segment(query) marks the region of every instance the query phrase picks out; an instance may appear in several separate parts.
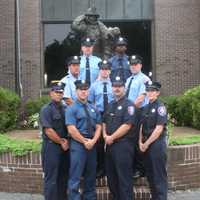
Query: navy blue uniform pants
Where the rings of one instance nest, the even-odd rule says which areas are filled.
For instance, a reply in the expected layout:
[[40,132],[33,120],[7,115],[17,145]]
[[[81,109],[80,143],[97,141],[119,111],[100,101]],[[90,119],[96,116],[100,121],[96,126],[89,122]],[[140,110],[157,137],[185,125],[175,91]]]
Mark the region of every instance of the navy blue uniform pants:
[[79,200],[81,199],[80,188],[80,182],[82,175],[83,177],[83,200],[96,200],[96,147],[92,147],[94,148],[90,150],[85,149],[85,147],[81,144],[72,139],[71,138],[70,147],[70,168],[69,173],[68,188],[69,192],[68,199],[71,200]]
[[132,170],[134,154],[134,148],[135,144],[134,140],[126,139],[125,138],[118,141],[113,144],[106,147],[106,172],[108,183],[109,188],[111,192],[113,199],[114,200],[133,200],[133,187]]
[[[145,176],[145,171],[144,167],[143,158],[139,149],[139,147],[138,142],[136,143],[135,148],[134,164],[133,167],[133,173],[134,175],[136,171],[139,171],[141,175]],[[138,120],[134,130],[135,140],[137,141],[139,140],[139,133],[141,124],[141,120],[142,108],[138,108],[140,109],[136,109],[136,113],[137,119]]]
[[59,145],[54,143],[50,141],[44,141],[42,149],[42,162],[44,174],[44,194],[45,200],[66,200],[67,198],[67,181],[69,165],[69,152],[64,152]]
[[167,146],[166,142],[165,137],[158,139],[153,143],[149,146],[149,148],[144,154],[144,164],[147,178],[150,186],[152,198],[152,200],[167,200],[167,192],[168,188],[167,183],[167,172],[166,168],[167,156]]
[[105,170],[105,157],[104,159],[105,155],[104,148],[105,144],[104,140],[102,134],[97,142],[97,146],[96,144],[97,150],[97,172],[100,172],[100,170],[103,174]]

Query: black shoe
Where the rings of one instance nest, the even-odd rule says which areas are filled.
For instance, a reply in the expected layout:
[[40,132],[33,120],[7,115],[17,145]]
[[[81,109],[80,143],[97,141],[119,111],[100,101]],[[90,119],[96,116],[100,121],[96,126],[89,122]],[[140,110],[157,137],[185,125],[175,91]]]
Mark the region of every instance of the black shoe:
[[140,177],[145,177],[145,173],[144,172],[140,172]]
[[99,178],[103,178],[105,175],[105,170],[101,169],[102,170],[98,170],[96,176],[96,178],[101,179]]
[[133,175],[133,178],[136,179],[140,177],[140,172],[139,171],[135,171]]

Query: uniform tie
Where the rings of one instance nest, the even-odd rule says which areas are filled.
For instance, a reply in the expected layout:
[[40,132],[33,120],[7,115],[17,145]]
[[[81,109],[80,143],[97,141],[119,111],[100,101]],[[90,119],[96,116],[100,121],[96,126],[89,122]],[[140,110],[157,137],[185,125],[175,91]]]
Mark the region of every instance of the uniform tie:
[[107,82],[104,82],[103,85],[104,85],[103,90],[103,101],[104,107],[104,111],[106,111],[108,104],[108,100],[107,87]]
[[90,87],[90,68],[89,57],[86,57],[86,81]]
[[126,93],[127,98],[129,95],[131,85],[134,78],[133,76],[132,76],[128,85],[128,87]]
[[123,65],[122,58],[120,58],[118,59],[119,67],[118,76],[121,77],[122,81],[125,82],[125,78]]
[[84,112],[85,110],[86,120],[86,127],[88,131],[89,136],[93,136],[93,135],[92,120],[88,110],[87,104],[83,104]]

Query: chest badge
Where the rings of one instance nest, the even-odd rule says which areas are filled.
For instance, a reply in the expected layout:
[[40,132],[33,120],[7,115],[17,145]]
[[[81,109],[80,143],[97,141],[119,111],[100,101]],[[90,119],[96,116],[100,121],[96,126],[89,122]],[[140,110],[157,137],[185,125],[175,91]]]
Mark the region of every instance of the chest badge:
[[156,111],[154,107],[151,111],[152,113],[156,113],[154,112]]
[[122,109],[122,106],[118,106],[117,109],[120,110]]

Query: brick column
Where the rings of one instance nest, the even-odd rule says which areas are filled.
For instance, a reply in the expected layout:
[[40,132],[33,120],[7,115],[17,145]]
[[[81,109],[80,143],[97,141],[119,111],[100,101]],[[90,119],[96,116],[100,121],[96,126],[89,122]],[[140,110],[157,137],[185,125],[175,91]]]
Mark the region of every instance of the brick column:
[[1,0],[0,3],[0,22],[1,26],[0,31],[0,86],[3,87],[8,88],[12,90],[15,90],[15,5],[14,0]]
[[200,1],[198,0],[155,0],[155,35],[156,69],[156,74],[157,80],[161,81],[163,85],[163,95],[181,94],[184,90],[195,86],[200,83],[200,24]]
[[39,95],[39,91],[41,87],[41,26],[40,19],[41,13],[40,4],[40,0],[20,0],[20,27],[21,35],[20,33],[21,43],[21,56],[22,72],[22,76],[23,92],[25,97],[36,97]]

